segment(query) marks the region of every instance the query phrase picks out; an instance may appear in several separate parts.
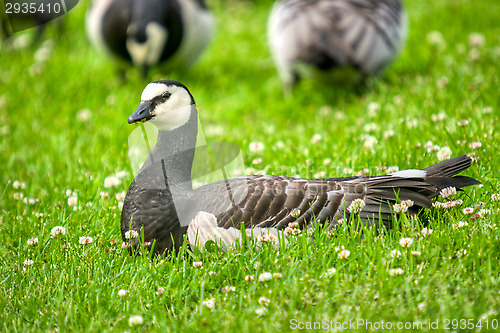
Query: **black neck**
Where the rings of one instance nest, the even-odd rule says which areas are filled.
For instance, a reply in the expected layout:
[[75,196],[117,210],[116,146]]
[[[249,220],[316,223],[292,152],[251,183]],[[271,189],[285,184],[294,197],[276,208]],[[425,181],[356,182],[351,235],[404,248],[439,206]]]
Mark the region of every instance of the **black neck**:
[[150,154],[151,162],[155,163],[160,162],[162,166],[163,172],[170,188],[179,186],[182,191],[188,192],[192,191],[191,177],[192,165],[194,157],[196,142],[198,122],[195,105],[192,105],[191,113],[188,122],[180,127],[173,130],[159,130],[157,143]]

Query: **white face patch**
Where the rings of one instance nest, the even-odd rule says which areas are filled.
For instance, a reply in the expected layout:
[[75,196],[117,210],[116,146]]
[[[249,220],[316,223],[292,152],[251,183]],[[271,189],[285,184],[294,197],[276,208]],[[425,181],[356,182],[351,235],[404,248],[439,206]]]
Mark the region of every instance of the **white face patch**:
[[192,105],[191,96],[185,88],[175,85],[166,85],[162,83],[150,83],[144,90],[141,96],[141,102],[149,101],[167,91],[171,94],[169,98],[162,103],[157,105],[154,110],[155,116],[149,121],[152,123],[160,130],[173,130],[185,124],[189,121],[194,105]]
[[164,84],[160,83],[149,83],[145,88],[142,93],[141,98],[141,102],[152,100],[154,97],[159,96],[163,93],[167,91],[168,87]]
[[128,38],[126,42],[127,50],[128,50],[134,64],[139,65],[154,65],[158,63],[166,43],[168,35],[168,32],[166,28],[155,22],[147,23],[146,32],[147,40],[143,43],[138,43],[132,38]]

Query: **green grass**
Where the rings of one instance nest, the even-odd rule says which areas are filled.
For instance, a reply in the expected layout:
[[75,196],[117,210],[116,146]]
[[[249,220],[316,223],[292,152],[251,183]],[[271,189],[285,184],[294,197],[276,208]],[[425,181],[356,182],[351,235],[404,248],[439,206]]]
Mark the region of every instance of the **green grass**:
[[[411,26],[405,50],[381,79],[374,79],[365,87],[356,89],[302,81],[285,101],[265,40],[265,25],[271,2],[215,1],[209,1],[217,17],[217,35],[198,63],[191,70],[165,74],[158,68],[147,81],[131,70],[125,83],[120,81],[111,63],[90,47],[83,30],[86,1],[80,4],[68,15],[62,34],[50,27],[46,35],[54,44],[50,58],[39,63],[33,59],[37,49],[7,50],[5,43],[0,52],[0,211],[0,309],[0,331],[202,331],[284,331],[294,328],[290,320],[306,322],[327,320],[340,323],[364,319],[370,322],[438,322],[442,331],[446,320],[469,319],[484,326],[470,331],[492,331],[493,320],[500,320],[500,259],[499,202],[492,201],[491,194],[500,192],[499,95],[500,28],[498,24],[500,5],[497,0],[481,1],[406,1]],[[126,191],[133,175],[127,155],[128,134],[134,129],[125,122],[138,104],[141,91],[150,80],[170,77],[186,84],[195,97],[208,141],[232,141],[242,148],[245,164],[254,170],[310,177],[323,170],[329,178],[357,173],[366,169],[371,174],[382,173],[383,167],[422,168],[438,162],[436,152],[428,153],[423,146],[428,141],[451,148],[454,156],[472,152],[479,160],[465,173],[484,182],[482,188],[469,188],[458,197],[464,201],[461,208],[428,211],[419,221],[398,220],[393,231],[367,230],[363,238],[343,227],[330,236],[318,231],[315,241],[302,234],[286,249],[245,247],[225,254],[184,250],[157,262],[145,256],[131,257],[121,247],[117,193]],[[474,220],[461,211],[482,201],[490,213]],[[129,171],[118,187],[106,190],[103,179],[121,170]],[[440,31],[447,46],[429,45],[426,37],[433,31]],[[473,51],[469,43],[470,33],[482,33],[486,43]],[[68,206],[67,188],[77,193],[79,209]],[[265,143],[262,153],[251,153],[247,147],[253,140]],[[259,283],[258,276],[264,272],[281,273],[282,277]],[[52,240],[51,228],[61,225],[67,229],[66,235]],[[141,315],[145,322],[137,328],[128,327],[131,315]],[[367,132],[379,140],[370,150],[363,143]],[[351,253],[347,259],[340,259],[335,248],[343,245]],[[405,236],[415,240],[409,249],[403,248],[398,241]],[[90,119],[81,122],[77,116],[82,109],[90,110]],[[93,242],[85,246],[78,244],[80,236],[93,236]],[[39,200],[34,204],[24,203],[16,193]],[[216,301],[213,312],[202,303],[209,299]],[[27,246],[28,238],[38,237],[38,247]],[[403,268],[402,276],[389,275],[393,268]],[[14,189],[15,180],[26,183],[25,189]],[[426,237],[420,233],[424,226],[434,231]],[[483,144],[477,149],[468,148],[474,140]],[[310,143],[315,133],[323,135],[317,143]],[[267,306],[258,303],[261,296],[270,300]],[[393,249],[401,252],[400,258],[390,256]],[[324,275],[330,267],[337,270],[332,276]],[[120,289],[129,290],[125,297],[117,296]],[[234,286],[236,290],[224,293],[224,286]],[[456,124],[465,118],[469,125],[462,127]],[[201,268],[193,267],[195,260],[204,262]],[[256,278],[249,283],[243,278],[249,274]],[[440,122],[433,114],[445,113]],[[160,295],[155,293],[160,286],[166,291]],[[258,317],[256,309],[268,308]],[[102,198],[100,192],[109,192],[109,198]],[[420,256],[413,256],[410,251],[421,251]],[[395,135],[383,137],[391,129]],[[459,221],[469,224],[458,228]]]

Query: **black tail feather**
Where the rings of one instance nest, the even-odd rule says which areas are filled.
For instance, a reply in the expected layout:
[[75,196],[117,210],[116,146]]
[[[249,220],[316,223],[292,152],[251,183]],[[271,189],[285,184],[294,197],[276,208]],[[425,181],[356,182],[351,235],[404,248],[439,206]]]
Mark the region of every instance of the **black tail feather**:
[[451,177],[456,175],[470,167],[472,162],[472,158],[466,155],[463,155],[447,160],[431,166],[423,170],[427,171],[427,176],[430,177],[436,176],[437,177]]

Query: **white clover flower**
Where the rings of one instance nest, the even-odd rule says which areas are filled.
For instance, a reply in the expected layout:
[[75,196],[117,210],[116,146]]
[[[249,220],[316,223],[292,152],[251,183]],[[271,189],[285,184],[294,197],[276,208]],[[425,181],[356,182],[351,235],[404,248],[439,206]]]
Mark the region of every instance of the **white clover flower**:
[[269,243],[273,244],[277,242],[277,240],[275,236],[268,234],[262,234],[258,239],[260,242],[265,243]]
[[128,171],[124,170],[120,170],[115,173],[115,176],[120,179],[124,178],[128,176]]
[[109,193],[104,191],[101,191],[99,194],[101,198],[106,199],[104,198],[109,198]]
[[374,150],[374,146],[378,143],[378,139],[375,136],[367,134],[364,134],[361,139],[363,140],[363,146],[368,150]]
[[124,297],[128,294],[128,291],[123,289],[120,289],[117,294],[119,295],[117,296]]
[[295,208],[290,212],[290,214],[291,216],[295,218],[298,218],[300,216],[301,212],[299,209]]
[[250,142],[249,145],[249,151],[252,153],[259,153],[263,151],[265,146],[264,143],[260,142]]
[[115,196],[116,200],[119,201],[123,201],[125,199],[126,193],[125,191],[122,191],[115,194]]
[[[493,107],[489,106],[485,106],[487,107],[482,108],[482,113],[485,114],[491,114],[493,110]],[[500,49],[499,50],[500,52]]]
[[414,205],[414,201],[410,199],[406,199],[408,200],[401,201],[401,205],[404,205],[408,207],[408,208],[413,206]]
[[429,141],[426,142],[423,146],[427,151],[429,153],[434,152],[430,150],[435,147],[435,146],[433,142],[429,140]]
[[421,252],[419,251],[411,251],[411,255],[417,257],[421,255]]
[[378,110],[380,110],[380,104],[376,102],[371,102],[367,104],[368,113],[368,117],[371,118],[375,117],[377,113]]
[[433,233],[433,229],[427,228],[423,228],[421,231],[422,236],[425,236],[423,237],[431,235]]
[[437,209],[442,209],[446,207],[445,203],[437,201],[435,202],[433,202],[432,206]]
[[90,109],[83,109],[79,111],[78,111],[76,116],[77,120],[81,122],[85,122],[91,119],[92,115],[92,113]]
[[27,244],[29,246],[34,246],[38,245],[39,241],[38,238],[30,238],[32,239],[28,239]]
[[262,272],[259,276],[258,280],[261,282],[263,282],[270,281],[273,277],[271,273],[267,272]]
[[51,231],[51,237],[54,238],[55,238],[60,235],[65,235],[66,233],[66,229],[64,227],[60,226],[55,226],[57,227],[53,227]]
[[274,273],[272,274],[273,278],[277,279],[281,279],[282,278],[282,274],[278,272],[276,273]]
[[24,198],[23,201],[25,204],[34,205],[40,200],[36,198]]
[[267,309],[264,307],[263,307],[256,309],[255,312],[257,315],[258,316],[262,316],[266,314],[267,313]]
[[444,206],[444,208],[451,208],[462,205],[463,201],[460,199],[456,200],[454,200],[447,202],[443,204]]
[[18,180],[15,180],[13,183],[13,188],[16,189],[24,189],[26,188],[26,184],[25,183]]
[[68,198],[68,206],[75,207],[78,205],[78,198],[76,194],[74,194]]
[[366,132],[373,132],[378,130],[379,128],[379,127],[376,123],[370,122],[368,123],[367,123],[363,126],[363,130]]
[[93,242],[93,238],[88,236],[81,236],[83,237],[79,237],[79,244],[84,245],[85,245],[89,244]]
[[419,311],[424,311],[426,308],[426,303],[422,302],[418,304],[417,307]]
[[313,135],[311,139],[311,143],[314,144],[319,143],[322,139],[322,135],[317,133]]
[[158,287],[156,293],[157,295],[161,295],[164,294],[165,290],[163,287]]
[[343,250],[341,250],[338,254],[338,258],[341,259],[347,259],[350,255],[350,251],[345,249]]
[[137,231],[133,230],[129,230],[125,232],[125,239],[133,239],[138,238],[139,234]]
[[327,269],[327,271],[320,276],[323,278],[329,278],[334,275],[337,271],[336,269],[332,267],[332,268]]
[[479,50],[477,49],[471,49],[468,54],[469,61],[474,62],[476,62],[480,60],[481,56],[481,54]]
[[110,188],[118,186],[120,183],[120,179],[114,175],[113,175],[106,177],[104,180],[104,187],[106,188]]
[[445,111],[443,110],[442,109],[439,113],[435,114],[431,114],[431,120],[434,122],[441,122],[445,120],[446,120],[447,116]]
[[320,171],[314,174],[314,178],[324,178],[326,174],[326,172],[324,171]]
[[461,119],[463,120],[459,120],[457,123],[457,126],[462,127],[464,127],[468,125],[469,124],[469,120],[465,119]]
[[479,218],[480,216],[481,218],[486,216],[487,215],[491,214],[491,211],[488,209],[480,209],[477,214],[478,214]]
[[446,42],[441,32],[437,31],[432,31],[427,34],[426,39],[428,44],[439,49],[445,49],[446,47]]
[[481,147],[482,146],[481,142],[479,142],[473,141],[475,142],[471,142],[469,145],[469,148],[473,149],[477,149]]
[[402,254],[399,250],[395,249],[391,251],[390,255],[391,257],[400,259],[402,255]]
[[275,149],[277,150],[281,150],[285,148],[285,143],[282,141],[277,141],[274,146]]
[[233,292],[237,289],[233,286],[224,286],[226,287],[222,287],[222,291],[226,293],[231,292]]
[[260,157],[253,159],[251,163],[252,164],[257,165],[262,163],[263,159]]
[[444,198],[448,198],[453,196],[456,195],[457,191],[455,187],[451,186],[449,187],[443,188],[440,192],[441,196]]
[[119,201],[117,205],[117,208],[120,210],[122,210],[124,205],[124,202],[123,201]]
[[491,200],[494,201],[499,202],[500,200],[500,193],[493,193],[491,196]]
[[269,305],[270,301],[269,299],[263,296],[261,297],[260,297],[258,301],[260,305],[267,306]]
[[348,175],[352,175],[354,172],[355,171],[351,168],[344,168],[343,171],[344,174]]
[[468,223],[463,221],[459,221],[458,223],[452,225],[453,229],[458,229],[468,226]]
[[358,214],[363,208],[366,204],[364,200],[359,198],[354,200],[353,200],[347,209],[349,213],[354,214]]
[[404,272],[404,270],[400,268],[394,268],[396,269],[391,269],[389,270],[389,274],[392,276],[398,276],[403,274]]
[[384,139],[387,139],[393,137],[395,134],[394,130],[390,129],[385,131],[384,131],[382,136],[383,136]]
[[195,261],[194,263],[193,261],[193,266],[196,268],[201,268],[203,266],[203,262],[201,261]]
[[462,210],[462,211],[465,215],[469,215],[473,213],[474,212],[474,208],[470,207],[467,207]]
[[390,174],[394,173],[399,171],[399,167],[397,166],[391,166],[387,167],[387,173]]
[[293,228],[289,226],[287,226],[284,231],[285,235],[288,236],[295,236],[300,234],[301,232],[301,230],[297,228]]
[[209,299],[207,300],[206,300],[202,302],[204,306],[205,306],[212,311],[215,309],[215,303],[214,299]]
[[22,263],[26,266],[30,266],[34,264],[34,261],[30,259],[26,260]]
[[485,44],[486,40],[484,35],[480,33],[473,33],[469,34],[468,40],[470,47],[477,48],[481,47]]
[[139,315],[134,315],[136,316],[131,316],[128,321],[129,325],[129,326],[133,327],[134,326],[138,326],[143,324],[143,317]]
[[410,247],[413,242],[413,239],[411,238],[401,238],[399,242],[402,247],[406,247],[406,248]]
[[248,276],[244,276],[246,277],[244,278],[246,282],[251,282],[254,278],[254,276],[250,275],[246,275]]
[[445,146],[441,148],[440,148],[437,153],[437,157],[439,161],[442,161],[450,159],[452,155],[452,152],[450,148],[446,146]]
[[406,213],[408,209],[408,206],[401,204],[393,204],[392,208],[393,208],[394,213]]
[[13,194],[13,198],[16,200],[22,200],[24,198],[24,194],[20,192],[17,192]]

